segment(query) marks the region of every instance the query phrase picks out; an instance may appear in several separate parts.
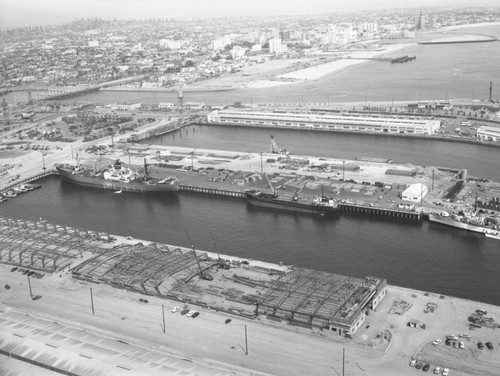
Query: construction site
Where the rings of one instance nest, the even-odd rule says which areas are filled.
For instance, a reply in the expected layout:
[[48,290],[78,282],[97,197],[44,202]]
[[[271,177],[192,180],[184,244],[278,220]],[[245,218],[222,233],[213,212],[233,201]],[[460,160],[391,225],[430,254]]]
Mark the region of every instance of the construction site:
[[385,295],[386,280],[372,277],[363,279],[299,268],[289,267],[247,260],[168,245],[124,239],[119,240],[106,234],[30,221],[0,219],[0,262],[11,265],[45,273],[69,272],[75,278],[95,283],[101,283],[147,295],[160,297],[249,318],[264,316],[311,328],[332,330],[341,335],[353,335],[366,318],[366,310],[375,309]]

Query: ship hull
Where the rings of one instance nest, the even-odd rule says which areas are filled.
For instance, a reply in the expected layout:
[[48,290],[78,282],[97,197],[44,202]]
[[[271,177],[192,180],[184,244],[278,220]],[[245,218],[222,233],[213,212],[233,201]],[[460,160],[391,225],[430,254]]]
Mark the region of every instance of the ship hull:
[[496,239],[496,240],[500,240],[500,231],[496,231],[498,232],[485,232],[485,236],[489,238]]
[[138,192],[142,193],[147,192],[174,192],[178,191],[179,187],[177,182],[173,183],[149,184],[143,181],[121,182],[107,180],[101,177],[83,176],[84,175],[75,174],[65,169],[58,167],[56,167],[59,173],[60,177],[64,180],[81,186],[118,191],[133,192]]
[[281,199],[270,194],[251,192],[246,192],[247,203],[253,206],[290,212],[321,215],[333,215],[339,213],[339,208],[336,206],[316,205]]
[[429,219],[430,221],[457,228],[473,232],[484,233],[485,229],[483,226],[476,225],[464,222],[461,222],[449,217],[442,217],[438,215],[429,214]]

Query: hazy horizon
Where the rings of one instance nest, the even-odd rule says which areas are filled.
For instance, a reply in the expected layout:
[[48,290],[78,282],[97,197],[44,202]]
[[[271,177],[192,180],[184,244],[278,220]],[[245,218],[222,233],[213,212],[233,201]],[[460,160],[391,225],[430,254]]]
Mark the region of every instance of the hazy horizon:
[[[99,17],[105,19],[185,18],[202,18],[229,17],[243,15],[268,16],[332,13],[342,11],[355,11],[390,8],[395,9],[437,7],[434,0],[359,0],[355,2],[347,0],[310,0],[306,2],[302,0],[276,0],[271,2],[264,0],[243,1],[227,0],[0,0],[0,29],[16,27],[55,24],[60,24],[84,17]],[[439,8],[448,7],[462,7],[467,6],[466,1],[459,3],[452,0],[446,0],[439,4]],[[473,6],[499,6],[495,0],[483,0]]]

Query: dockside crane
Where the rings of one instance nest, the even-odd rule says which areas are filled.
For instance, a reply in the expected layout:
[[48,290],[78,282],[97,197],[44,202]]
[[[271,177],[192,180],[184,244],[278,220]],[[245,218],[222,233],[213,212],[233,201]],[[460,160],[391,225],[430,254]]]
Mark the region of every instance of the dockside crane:
[[215,248],[217,254],[218,260],[218,265],[221,269],[225,269],[226,270],[230,269],[230,267],[229,263],[221,259],[219,254],[216,241],[214,237],[212,237],[214,242]]
[[264,173],[264,175],[271,190],[275,198],[276,197],[278,196],[276,188],[274,186],[267,175],[267,174]]
[[189,241],[191,243],[191,247],[193,251],[195,259],[197,263],[200,278],[206,280],[210,281],[214,279],[213,278],[211,275],[204,273],[204,272],[201,267],[197,254],[195,250],[193,242],[192,242],[187,230],[187,228],[185,231]]
[[300,189],[299,188],[296,190],[292,199],[293,201],[297,201],[299,198],[300,193],[302,192],[305,187],[307,183],[307,181],[305,181]]

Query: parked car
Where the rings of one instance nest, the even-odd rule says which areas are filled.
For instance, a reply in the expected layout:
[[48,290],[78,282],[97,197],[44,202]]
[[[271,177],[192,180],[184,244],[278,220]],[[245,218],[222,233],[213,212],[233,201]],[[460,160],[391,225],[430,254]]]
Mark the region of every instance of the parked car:
[[452,341],[450,340],[452,339],[446,339],[445,344],[448,346],[450,346]]
[[436,346],[440,344],[442,341],[441,339],[436,339],[431,343]]
[[434,374],[439,374],[441,372],[441,368],[438,366],[439,367],[435,367],[434,372]]
[[427,372],[429,370],[430,366],[429,364],[425,364],[422,368],[422,371]]
[[464,342],[462,341],[459,342],[459,347],[460,349],[464,349],[465,347]]
[[494,348],[493,344],[491,342],[487,342],[485,343],[486,347],[490,350],[493,350]]
[[180,310],[180,307],[179,306],[175,306],[171,311],[173,313],[175,313]]
[[196,311],[189,310],[189,311],[186,316],[188,317],[192,317],[192,316],[195,312]]
[[416,364],[416,359],[414,359],[410,362],[409,366],[411,367],[414,367]]
[[443,376],[447,376],[449,374],[449,370],[448,368],[444,368],[442,374]]
[[[225,320],[225,324],[229,324],[232,320],[228,318],[228,319]],[[411,364],[409,365],[413,367],[415,364],[415,362],[412,366]],[[417,362],[415,360],[412,361]]]
[[482,342],[478,342],[477,345],[480,350],[484,349],[484,344]]
[[199,316],[199,312],[194,312],[192,316],[190,317],[195,318],[198,316]]
[[189,312],[191,311],[187,308],[186,308],[181,311],[181,315],[185,315]]
[[470,338],[470,335],[467,333],[463,333],[459,335],[459,337],[464,338]]
[[423,363],[419,362],[418,362],[415,367],[415,368],[420,370],[423,366]]

